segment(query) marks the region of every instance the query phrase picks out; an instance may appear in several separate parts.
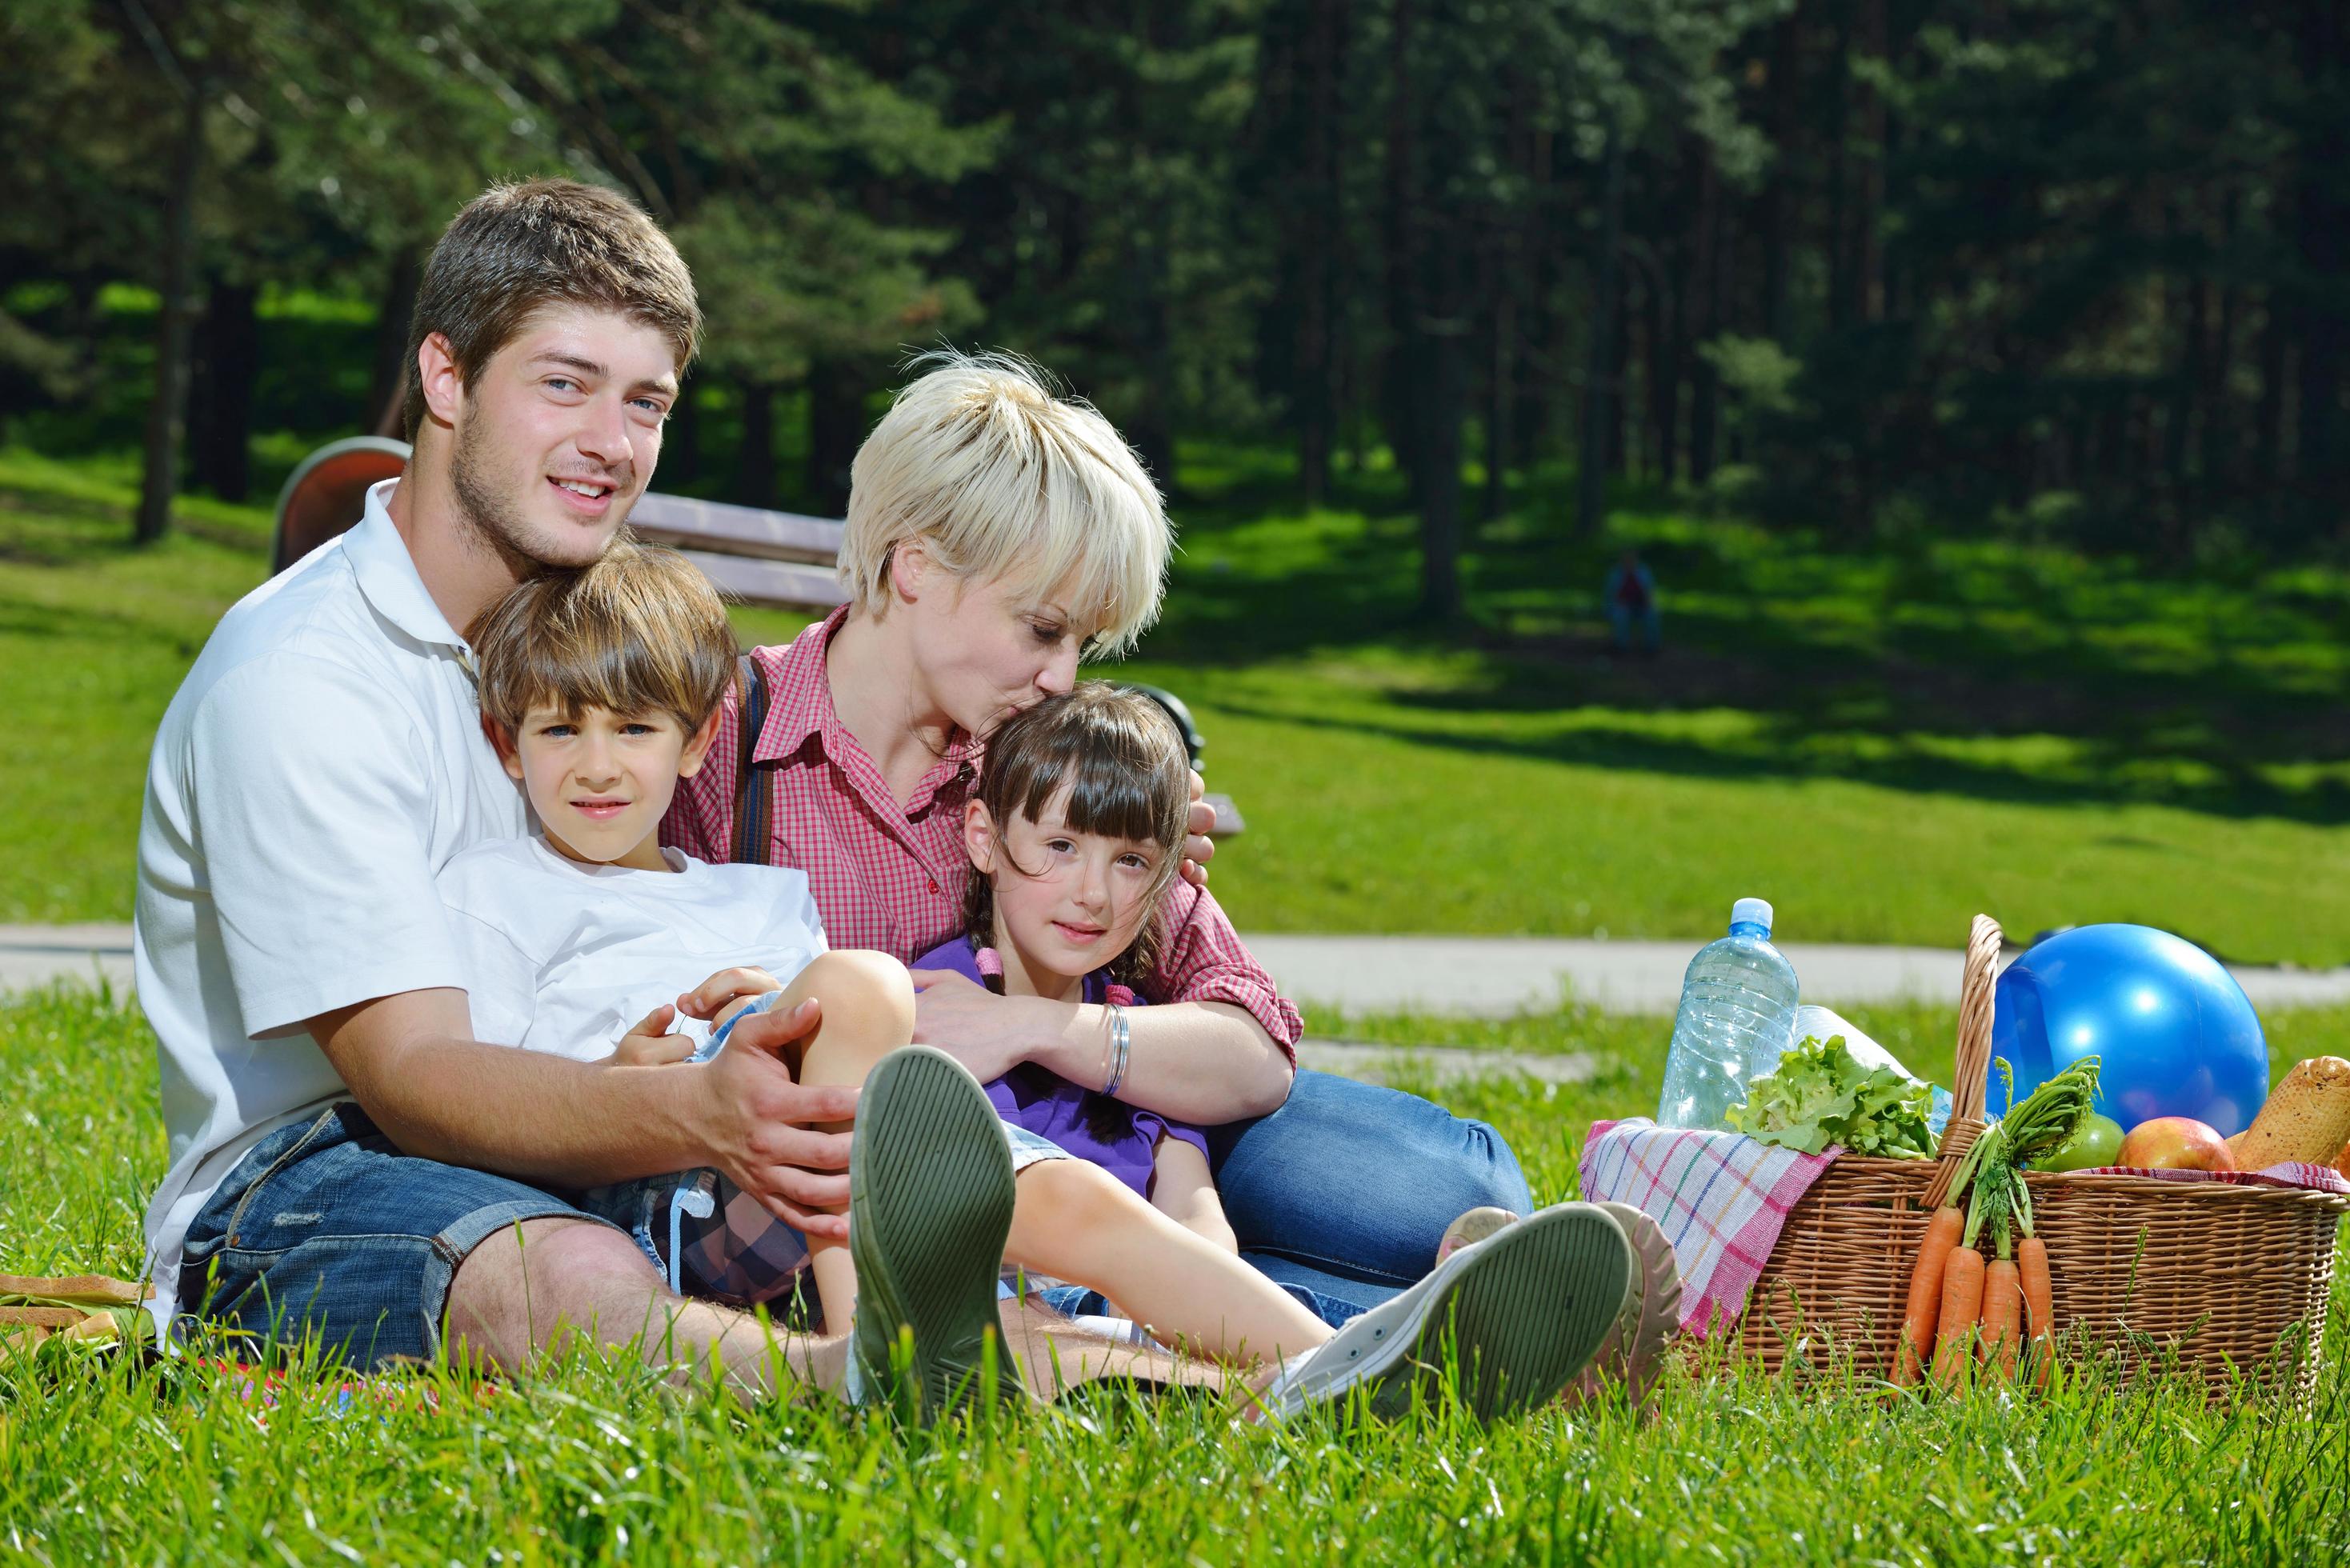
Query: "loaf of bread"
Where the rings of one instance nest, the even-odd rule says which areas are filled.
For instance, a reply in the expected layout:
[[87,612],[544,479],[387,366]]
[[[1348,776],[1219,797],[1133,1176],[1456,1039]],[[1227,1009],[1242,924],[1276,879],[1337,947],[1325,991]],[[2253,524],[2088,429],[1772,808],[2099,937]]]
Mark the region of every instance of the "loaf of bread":
[[2340,1157],[2350,1139],[2350,1060],[2327,1055],[2300,1061],[2271,1094],[2250,1128],[2229,1141],[2241,1169],[2255,1171],[2283,1161],[2324,1164]]

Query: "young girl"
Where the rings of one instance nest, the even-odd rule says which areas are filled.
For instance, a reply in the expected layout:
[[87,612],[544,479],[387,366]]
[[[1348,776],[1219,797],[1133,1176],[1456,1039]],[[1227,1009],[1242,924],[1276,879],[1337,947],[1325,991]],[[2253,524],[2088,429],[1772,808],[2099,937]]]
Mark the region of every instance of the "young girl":
[[1155,910],[1179,867],[1189,799],[1190,765],[1180,735],[1157,702],[1103,682],[1087,682],[1007,721],[990,740],[978,790],[965,808],[965,842],[973,867],[966,898],[965,934],[915,961],[915,971],[952,971],[1002,993],[1105,1005],[1112,1010],[1098,1091],[1028,1063],[986,1086],[989,1097],[1006,1124],[1029,1137],[1014,1138],[1015,1156],[1035,1139],[1100,1168],[1179,1223],[1227,1251],[1238,1251],[1210,1176],[1205,1137],[1198,1128],[1121,1103],[1114,1096],[1126,1067],[1122,1009],[1144,1003],[1131,988],[1156,967],[1160,936]]
[[[1515,1381],[1512,1404],[1544,1398],[1583,1365],[1597,1337],[1586,1330],[1629,1299],[1626,1287],[1602,1284],[1597,1298],[1566,1282],[1596,1267],[1603,1276],[1627,1260],[1620,1231],[1582,1204],[1547,1211],[1509,1241],[1445,1259],[1422,1284],[1334,1332],[1280,1286],[1241,1260],[1209,1175],[1205,1139],[1197,1129],[1118,1099],[1128,1062],[1121,1010],[1142,1003],[1130,984],[1152,970],[1158,936],[1151,917],[1180,861],[1189,796],[1189,763],[1171,721],[1149,699],[1095,681],[1046,700],[1005,722],[989,740],[979,787],[966,809],[965,846],[973,864],[966,935],[923,956],[915,970],[953,970],[1001,992],[1108,1006],[1098,1087],[1076,1084],[1030,1063],[985,1086],[1011,1148],[1014,1182],[1004,1262],[1099,1293],[1164,1345],[1240,1365],[1283,1363],[1263,1397],[1275,1410],[1332,1397],[1365,1379],[1390,1394],[1397,1376],[1432,1361],[1447,1312],[1467,1303],[1455,1328]],[[813,1266],[827,1324],[845,1321],[857,1282],[837,1252]]]

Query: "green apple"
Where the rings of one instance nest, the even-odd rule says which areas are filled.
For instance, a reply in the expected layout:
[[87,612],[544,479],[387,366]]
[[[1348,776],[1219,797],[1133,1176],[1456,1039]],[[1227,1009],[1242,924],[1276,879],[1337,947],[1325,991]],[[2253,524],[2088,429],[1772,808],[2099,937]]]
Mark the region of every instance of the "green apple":
[[2115,1119],[2093,1113],[2084,1118],[2071,1139],[2063,1147],[2035,1163],[2035,1168],[2048,1172],[2086,1169],[2116,1164],[2124,1138],[2123,1129]]

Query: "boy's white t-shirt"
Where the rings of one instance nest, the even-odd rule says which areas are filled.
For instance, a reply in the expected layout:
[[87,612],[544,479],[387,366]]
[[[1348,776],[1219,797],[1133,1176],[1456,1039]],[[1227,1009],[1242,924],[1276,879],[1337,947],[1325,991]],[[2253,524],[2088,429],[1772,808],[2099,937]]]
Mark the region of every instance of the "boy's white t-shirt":
[[[601,1059],[650,1011],[726,968],[754,965],[786,984],[827,947],[806,873],[762,865],[710,864],[669,848],[670,872],[579,863],[534,836],[480,844],[451,858],[436,879],[466,971],[469,1006],[475,1037],[582,1060]],[[681,1015],[672,1027],[701,1044],[710,1025]]]

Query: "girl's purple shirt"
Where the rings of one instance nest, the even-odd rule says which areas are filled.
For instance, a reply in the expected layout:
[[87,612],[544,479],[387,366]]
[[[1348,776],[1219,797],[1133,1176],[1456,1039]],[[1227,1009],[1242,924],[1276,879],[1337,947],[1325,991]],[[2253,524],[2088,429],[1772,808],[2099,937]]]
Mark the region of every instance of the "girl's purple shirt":
[[[1045,1138],[1074,1156],[1101,1167],[1141,1196],[1150,1195],[1157,1143],[1162,1135],[1178,1138],[1208,1154],[1205,1137],[1197,1127],[1114,1101],[1031,1062],[984,1086],[1001,1117]],[[923,955],[911,968],[955,971],[995,992],[1002,989],[1002,962],[993,949],[976,946],[969,938],[956,938]],[[1098,970],[1084,978],[1080,997],[1086,1003],[1146,1004],[1144,1000]],[[1100,1137],[1094,1127],[1096,1106],[1112,1106],[1108,1121],[1126,1129],[1110,1137]]]

